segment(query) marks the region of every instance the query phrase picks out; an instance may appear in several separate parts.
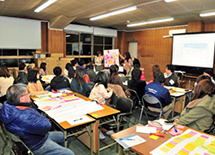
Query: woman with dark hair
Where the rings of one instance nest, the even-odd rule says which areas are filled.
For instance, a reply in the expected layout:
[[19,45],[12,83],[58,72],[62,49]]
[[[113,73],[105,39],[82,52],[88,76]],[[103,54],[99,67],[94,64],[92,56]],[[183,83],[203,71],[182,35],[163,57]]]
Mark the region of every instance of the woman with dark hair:
[[68,77],[69,68],[72,67],[70,63],[67,63],[64,70],[64,76],[67,77]]
[[213,115],[215,115],[215,96],[214,98],[215,90],[215,86],[210,80],[206,79],[201,81],[200,81],[195,88],[192,100],[182,112],[179,119],[177,121],[178,124],[181,124],[197,130],[205,132],[205,131],[209,130],[213,122]]
[[133,63],[133,67],[135,68],[136,67],[140,69],[138,70],[141,70],[141,74],[140,79],[141,80],[145,81],[146,80],[145,77],[145,73],[143,68],[140,68],[141,66],[140,61],[138,59],[134,58]]
[[91,90],[90,89],[86,83],[84,78],[86,71],[86,70],[80,67],[78,69],[77,67],[76,73],[76,77],[74,77],[71,83],[71,90],[87,97],[89,96]]
[[0,67],[0,102],[4,103],[2,102],[6,101],[6,92],[8,88],[12,85],[13,85],[14,80],[13,76],[9,73],[6,67]]
[[[128,88],[131,89],[135,90],[137,93],[140,99],[141,99],[144,94],[145,94],[145,90],[146,82],[141,80],[140,81],[141,74],[141,70],[137,67],[138,68],[134,68],[132,72],[132,79],[128,81]],[[134,108],[137,103],[133,103],[135,104],[134,106]]]
[[101,51],[97,51],[97,56],[95,58],[95,67],[96,71],[101,71],[102,69],[102,65],[101,67],[102,61],[104,58],[105,57],[100,54],[102,54]]
[[[154,65],[152,68],[153,77],[154,77],[155,73],[159,71],[160,71],[160,69],[159,65]],[[150,79],[152,80],[147,81],[147,85],[149,83],[152,83],[154,80],[154,78]]]
[[76,68],[78,65],[78,64],[77,60],[73,59],[75,60],[71,60],[71,66],[69,68],[68,73],[68,77],[71,78],[69,79],[74,78],[75,74]]
[[95,84],[90,94],[89,98],[97,101],[102,104],[106,104],[107,103],[107,99],[108,99],[112,96],[113,92],[113,90],[109,88],[108,90],[107,86],[108,88],[108,80],[105,72],[99,72],[96,76],[95,80],[94,81]]
[[48,72],[46,66],[47,68],[47,64],[44,62],[43,61],[40,65],[40,72],[41,76],[46,75],[48,75]]
[[114,65],[111,65],[110,68],[110,74],[108,78],[108,82],[111,84],[115,84],[120,85],[127,96],[130,94],[123,84],[122,80],[120,76],[118,76],[118,66]]
[[32,96],[46,94],[50,91],[44,91],[44,89],[40,81],[39,80],[39,71],[37,70],[31,70],[28,75],[28,82],[29,80],[27,88],[29,92],[30,92]]
[[124,64],[123,68],[126,72],[127,75],[129,71],[129,69],[131,69],[133,65],[133,61],[129,52],[127,52],[126,51],[125,56],[123,56],[119,53],[120,58],[123,60],[124,60]]

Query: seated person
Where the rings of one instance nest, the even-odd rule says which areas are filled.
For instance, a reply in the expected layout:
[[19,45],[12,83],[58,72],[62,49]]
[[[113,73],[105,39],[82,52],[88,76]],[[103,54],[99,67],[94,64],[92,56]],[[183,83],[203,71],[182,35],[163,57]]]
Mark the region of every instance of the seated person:
[[[145,87],[145,94],[148,94],[157,98],[161,103],[163,108],[164,118],[167,119],[169,115],[172,111],[173,110],[173,106],[170,94],[168,90],[163,86],[161,84],[164,80],[164,76],[162,72],[158,71],[154,74],[154,82],[153,82],[149,84]],[[161,110],[160,105],[158,104],[149,104],[148,106],[149,110],[157,112],[160,112]]]
[[77,67],[76,73],[76,77],[74,77],[71,83],[71,86],[70,87],[73,92],[76,92],[87,97],[89,96],[90,92],[91,91],[89,87],[85,81],[84,77],[85,75],[85,71],[86,73],[85,69],[84,69],[80,67],[78,69]]
[[81,60],[78,62],[79,66],[77,66],[77,68],[82,67],[80,68],[86,69],[86,65],[84,60]]
[[106,73],[100,71],[96,76],[96,78],[94,82],[95,82],[95,84],[92,90],[91,91],[89,98],[93,100],[95,100],[102,104],[106,104],[108,99],[112,96],[113,92],[113,90],[109,88],[108,90],[108,80],[106,74]]
[[146,81],[144,80],[146,80],[145,77],[145,73],[143,68],[139,68],[141,67],[140,61],[138,59],[134,58],[133,62],[133,66],[134,68],[137,67],[141,70],[141,75],[140,80]]
[[179,119],[177,121],[178,124],[184,125],[189,127],[203,132],[209,129],[210,129],[211,126],[213,122],[213,115],[215,115],[215,100],[214,96],[215,92],[215,87],[213,83],[210,80],[206,79],[201,81],[200,81],[195,88],[192,100],[182,112]]
[[0,102],[3,103],[4,103],[5,100],[6,102],[6,92],[8,88],[12,85],[13,85],[14,80],[13,76],[9,73],[6,67],[0,67],[0,82],[1,80],[0,85]]
[[110,75],[108,77],[108,82],[111,84],[116,84],[120,85],[127,96],[131,95],[130,94],[129,92],[123,84],[122,80],[120,76],[118,76],[118,66],[116,65],[111,65],[110,68]]
[[91,82],[95,82],[94,81],[96,77],[96,75],[94,71],[93,70],[93,65],[89,65],[85,68],[87,68],[86,71],[88,75]]
[[44,62],[43,61],[40,65],[40,74],[41,76],[48,75],[47,66],[48,65]]
[[71,65],[70,63],[67,63],[64,70],[64,76],[67,77],[68,77],[69,67],[70,69]]
[[28,90],[31,94],[33,96],[37,95],[48,94],[49,91],[44,91],[44,89],[40,81],[39,80],[40,76],[39,78],[39,74],[38,70],[31,70],[28,75],[28,80],[29,82],[27,88]]
[[19,63],[19,69],[17,78],[14,80],[14,84],[17,83],[22,83],[27,85],[28,83],[28,76],[26,72],[27,71],[27,67],[26,67],[25,63],[21,63],[20,65]]
[[68,72],[68,76],[71,80],[71,78],[74,78],[76,69],[78,65],[77,60],[73,59],[75,60],[71,60],[71,68],[70,66]]
[[[154,75],[157,71],[160,71],[160,69],[159,65],[154,65],[152,68],[153,77]],[[152,78],[152,79],[146,82],[148,84],[153,82],[154,80],[154,78]]]
[[[140,81],[141,74],[141,70],[138,68],[134,68],[134,70],[132,72],[132,79],[128,81],[128,88],[132,89],[136,91],[141,101],[143,95],[145,94],[145,90],[146,82],[141,80]],[[134,106],[135,108],[135,105]]]
[[70,88],[70,84],[68,79],[62,75],[61,76],[62,70],[59,66],[58,66],[54,68],[53,71],[56,76],[51,80],[51,89],[57,89],[66,88]]
[[164,85],[169,86],[173,86],[178,87],[179,86],[178,77],[174,72],[175,68],[173,65],[169,64],[167,66],[166,64],[165,74],[165,78]]
[[211,78],[211,80],[213,83],[214,85],[215,83],[215,82],[213,78],[213,70],[211,69],[206,69],[203,74],[204,75],[205,75]]
[[[7,96],[7,100],[3,105],[0,110],[0,118],[3,123],[8,131],[15,135],[20,137],[27,146],[32,150],[35,155],[56,154],[75,155],[70,149],[63,147],[64,141],[64,137],[62,132],[58,131],[48,132],[51,128],[51,124],[47,118],[39,113],[34,109],[30,108],[30,94],[25,87],[28,87],[24,84],[18,83],[20,84],[15,84],[8,88],[6,95]],[[24,147],[21,144],[20,148]]]

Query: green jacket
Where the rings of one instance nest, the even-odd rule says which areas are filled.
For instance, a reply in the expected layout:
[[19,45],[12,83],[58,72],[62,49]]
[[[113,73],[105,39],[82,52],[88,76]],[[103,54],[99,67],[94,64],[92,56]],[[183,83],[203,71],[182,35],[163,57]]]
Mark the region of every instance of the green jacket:
[[215,97],[211,97],[207,95],[208,96],[206,96],[202,98],[191,101],[187,106],[181,113],[179,121],[176,122],[179,124],[184,125],[197,130],[205,132],[203,131],[210,129],[211,126],[213,121],[213,115],[215,115]]

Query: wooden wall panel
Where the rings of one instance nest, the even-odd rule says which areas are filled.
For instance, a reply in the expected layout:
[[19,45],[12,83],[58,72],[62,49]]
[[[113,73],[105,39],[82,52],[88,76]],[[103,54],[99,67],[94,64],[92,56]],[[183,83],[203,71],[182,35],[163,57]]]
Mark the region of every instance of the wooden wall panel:
[[122,33],[118,37],[118,48],[124,53],[129,50],[128,49],[128,40],[129,42],[131,38],[134,38],[138,43],[138,59],[139,59],[141,63],[141,67],[144,68],[145,72],[146,80],[148,80],[152,78],[152,66],[156,64],[160,66],[161,71],[164,72],[166,64],[170,64],[171,63],[172,53],[172,38],[170,38],[164,39],[163,36],[169,34],[169,30],[178,29],[183,29],[188,27],[186,26],[180,26],[182,27],[165,28],[155,29],[145,30],[133,32],[124,32],[124,38],[123,37],[123,32],[119,32]]
[[48,52],[48,23],[46,22],[41,22],[41,51],[44,52]]
[[208,32],[215,31],[215,22],[211,23],[205,23],[204,26],[204,32]]
[[195,32],[203,32],[204,28],[204,25],[202,21],[192,21],[188,22],[188,31],[186,31],[190,33]]
[[48,33],[48,52],[51,53],[64,53],[65,49],[66,44],[65,46],[64,42],[66,37],[65,38],[65,33],[63,31],[59,30],[50,30],[49,28]]

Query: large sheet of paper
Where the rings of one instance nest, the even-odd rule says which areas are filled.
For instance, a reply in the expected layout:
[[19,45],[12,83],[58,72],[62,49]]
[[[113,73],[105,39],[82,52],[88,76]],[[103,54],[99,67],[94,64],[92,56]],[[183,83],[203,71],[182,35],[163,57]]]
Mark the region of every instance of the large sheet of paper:
[[104,59],[105,63],[104,61],[105,67],[110,67],[112,65],[117,64],[119,67],[119,50],[118,49],[114,49],[112,50],[104,50]]
[[93,112],[104,109],[103,108],[103,107],[99,105],[95,102],[86,101],[82,99],[75,96],[66,96],[64,97],[63,97],[47,99],[36,100],[36,102],[35,102],[41,110],[45,111],[50,117],[54,119],[59,123],[66,121],[72,125],[77,124],[90,119],[85,116],[85,115],[92,112]]
[[158,147],[152,151],[150,153],[153,155],[197,155],[211,155],[215,154],[215,138],[199,132],[189,129],[188,129],[181,135],[174,137],[173,137]]

